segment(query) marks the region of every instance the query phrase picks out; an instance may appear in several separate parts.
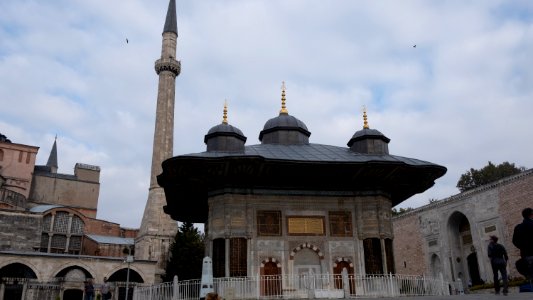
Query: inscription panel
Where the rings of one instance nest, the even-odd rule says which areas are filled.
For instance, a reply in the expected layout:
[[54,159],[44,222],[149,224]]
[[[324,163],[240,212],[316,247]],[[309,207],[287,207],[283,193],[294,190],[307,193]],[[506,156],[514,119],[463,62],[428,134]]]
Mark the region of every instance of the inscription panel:
[[324,216],[293,216],[291,217],[287,217],[287,229],[289,235],[325,235]]

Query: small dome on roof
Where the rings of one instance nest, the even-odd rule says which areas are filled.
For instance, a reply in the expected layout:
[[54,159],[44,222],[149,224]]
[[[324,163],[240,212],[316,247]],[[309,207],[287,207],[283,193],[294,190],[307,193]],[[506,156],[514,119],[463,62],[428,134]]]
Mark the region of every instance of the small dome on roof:
[[263,144],[309,144],[309,137],[311,134],[304,123],[295,117],[287,114],[280,114],[279,116],[271,119],[266,122],[262,131],[260,132],[259,139]]
[[295,117],[288,114],[285,104],[286,99],[285,96],[285,84],[283,81],[282,88],[282,107],[278,116],[271,119],[266,122],[262,131],[260,132],[259,139],[263,144],[309,144],[309,137],[311,134],[304,123]]
[[270,119],[266,122],[264,126],[263,131],[266,131],[281,127],[289,129],[297,129],[302,130],[308,132],[308,129],[306,125],[300,120],[293,116],[286,114],[281,114],[278,116]]
[[375,129],[365,128],[363,129],[358,131],[354,133],[354,134],[348,143],[348,146],[351,146],[354,142],[359,140],[371,138],[376,139],[380,139],[387,143],[391,140],[384,135],[384,134],[377,130]]
[[207,134],[204,138],[204,142],[207,146],[207,151],[236,152],[244,151],[244,145],[247,139],[241,130],[227,123],[227,103],[224,106],[224,114],[222,123],[215,126],[210,129]]
[[370,129],[368,125],[366,111],[366,107],[363,114],[364,122],[363,129],[356,132],[352,137],[347,144],[350,149],[355,152],[361,153],[372,154],[389,154],[388,144],[391,140],[379,131],[375,129]]
[[228,124],[224,123],[220,124],[212,127],[208,132],[206,136],[206,137],[216,133],[232,134],[244,137],[244,135],[242,131],[238,128]]

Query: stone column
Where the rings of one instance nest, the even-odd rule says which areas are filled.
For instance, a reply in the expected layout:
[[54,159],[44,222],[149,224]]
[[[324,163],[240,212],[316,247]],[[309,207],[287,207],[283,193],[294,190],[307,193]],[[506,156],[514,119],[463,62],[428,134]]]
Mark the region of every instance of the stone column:
[[230,275],[230,239],[227,235],[225,238],[225,277],[229,277]]
[[381,255],[382,259],[382,264],[383,272],[384,274],[388,274],[387,258],[385,246],[385,242],[383,238],[380,238]]

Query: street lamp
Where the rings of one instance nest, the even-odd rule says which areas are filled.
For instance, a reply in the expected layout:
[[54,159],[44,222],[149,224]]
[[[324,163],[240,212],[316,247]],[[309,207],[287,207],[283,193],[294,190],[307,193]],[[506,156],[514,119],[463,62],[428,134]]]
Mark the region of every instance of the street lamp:
[[134,261],[134,257],[131,254],[131,246],[127,246],[128,254],[125,259],[125,261],[127,264],[127,271],[126,286],[126,290],[125,299],[128,300],[129,288],[129,282],[130,268],[130,264]]

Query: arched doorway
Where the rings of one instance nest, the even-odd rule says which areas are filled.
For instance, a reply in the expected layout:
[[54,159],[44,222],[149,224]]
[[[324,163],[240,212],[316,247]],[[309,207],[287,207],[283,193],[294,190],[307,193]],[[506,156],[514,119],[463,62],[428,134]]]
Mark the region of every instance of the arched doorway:
[[[112,285],[118,287],[118,297],[115,299],[124,300],[126,296],[126,284],[128,277],[128,270],[126,267],[115,272],[108,278],[108,282],[113,283]],[[142,276],[136,271],[130,268],[129,270],[128,293],[128,300],[132,300],[133,296],[133,290],[136,283],[144,283]]]
[[440,259],[438,255],[437,254],[433,254],[431,258],[430,269],[431,269],[431,273],[433,277],[439,277],[442,273],[442,264]]
[[448,230],[449,246],[451,269],[452,280],[461,279],[463,284],[467,284],[469,280],[474,285],[482,284],[483,282],[480,277],[478,259],[476,253],[471,249],[474,249],[473,240],[470,223],[468,219],[463,213],[456,211],[450,217],[448,221]]
[[261,296],[281,296],[282,287],[281,274],[281,265],[275,258],[269,258],[261,264],[260,274],[261,276]]
[[0,268],[0,281],[4,283],[5,287],[3,299],[7,299],[18,300],[22,299],[23,289],[24,283],[30,279],[37,279],[35,272],[29,267],[21,263],[13,263]]
[[350,294],[353,295],[355,294],[355,290],[354,273],[353,263],[352,263],[344,258],[340,258],[335,261],[333,271],[334,275],[335,289],[343,289],[344,287],[342,275],[343,270],[346,269],[349,284]]
[[309,249],[303,249],[295,254],[294,259],[294,267],[296,274],[320,274],[321,272],[320,260],[318,254],[313,251]]
[[315,246],[309,243],[305,243],[293,249],[290,255],[290,259],[293,260],[293,273],[301,275],[304,274],[321,274],[322,272],[320,261],[324,256],[317,246]]
[[65,268],[58,272],[55,277],[59,280],[63,282],[65,289],[63,293],[63,300],[77,300],[83,298],[83,282],[88,279],[94,277],[91,273],[83,267],[74,265]]
[[77,300],[82,299],[84,291],[80,289],[66,289],[63,294],[63,300]]
[[483,281],[480,276],[478,261],[477,257],[477,253],[474,252],[469,255],[468,254],[467,260],[468,268],[470,277],[473,285],[483,284]]
[[63,278],[65,282],[66,281],[72,281],[81,282],[88,278],[93,278],[93,276],[89,271],[84,268],[80,266],[71,266],[66,268],[65,268],[58,272],[55,277],[58,278]]

